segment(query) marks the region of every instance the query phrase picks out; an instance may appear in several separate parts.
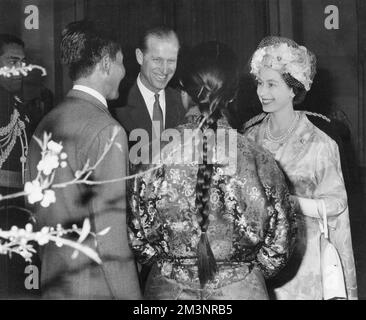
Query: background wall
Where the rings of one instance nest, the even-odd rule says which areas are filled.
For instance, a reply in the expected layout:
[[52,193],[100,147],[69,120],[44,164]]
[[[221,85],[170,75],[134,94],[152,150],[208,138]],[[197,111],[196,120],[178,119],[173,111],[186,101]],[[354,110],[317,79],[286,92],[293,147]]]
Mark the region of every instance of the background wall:
[[12,33],[19,36],[20,34],[20,30],[21,26],[19,22],[20,21],[21,7],[21,1],[7,0],[2,0],[0,3],[0,32],[5,32]]
[[[183,53],[185,48],[207,40],[217,40],[229,44],[240,58],[239,68],[243,74],[247,73],[247,62],[260,40],[268,31],[268,24],[266,18],[268,14],[268,1],[264,0],[150,0],[111,0],[107,1],[85,0],[85,17],[98,22],[121,41],[125,57],[127,75],[122,83],[120,100],[110,103],[111,107],[125,104],[128,90],[136,78],[139,68],[135,56],[135,49],[142,31],[147,27],[161,24],[165,24],[173,28],[179,35]],[[241,118],[246,118],[250,115],[245,108],[240,108]],[[247,92],[242,91],[242,99],[251,98],[252,94],[248,97]]]
[[[280,7],[284,8],[280,15],[281,21],[287,21],[287,17],[292,17],[291,21],[292,25],[290,29],[280,30],[283,35],[292,37],[296,41],[304,44],[316,54],[318,65],[318,73],[315,79],[314,85],[306,101],[308,108],[326,113],[337,110],[343,111],[351,124],[352,141],[357,151],[357,157],[360,164],[366,167],[365,132],[366,119],[364,94],[365,90],[364,76],[365,72],[364,64],[365,60],[365,36],[361,30],[365,30],[366,12],[366,2],[362,0],[306,0],[286,1],[277,1]],[[336,5],[339,11],[339,29],[328,30],[324,25],[325,16],[329,16],[324,11],[328,5]]]

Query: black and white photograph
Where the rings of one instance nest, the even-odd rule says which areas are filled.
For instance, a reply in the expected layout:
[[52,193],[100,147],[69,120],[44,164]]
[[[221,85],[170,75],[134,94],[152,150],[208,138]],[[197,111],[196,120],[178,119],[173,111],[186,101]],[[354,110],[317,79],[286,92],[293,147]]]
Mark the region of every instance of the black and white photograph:
[[[366,0],[0,0],[0,300],[133,300],[128,309],[130,319],[140,316],[155,317],[241,314],[231,300],[366,300],[366,157]],[[192,304],[163,304],[159,300],[189,300]]]

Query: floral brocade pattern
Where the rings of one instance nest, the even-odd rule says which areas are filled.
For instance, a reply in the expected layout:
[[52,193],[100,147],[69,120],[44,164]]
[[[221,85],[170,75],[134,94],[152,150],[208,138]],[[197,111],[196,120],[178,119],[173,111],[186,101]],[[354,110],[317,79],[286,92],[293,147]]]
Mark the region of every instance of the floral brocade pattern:
[[[221,162],[215,162],[211,182],[209,207],[210,213],[207,235],[218,266],[218,271],[214,280],[207,284],[207,288],[215,289],[245,278],[252,268],[259,268],[265,277],[272,277],[286,264],[294,244],[296,228],[295,209],[289,200],[289,193],[282,173],[269,153],[251,143],[239,133],[235,145],[237,149],[235,170],[229,165],[233,159]],[[139,177],[129,184],[129,203],[130,207],[128,219],[130,240],[131,246],[140,264],[150,264],[157,263],[161,276],[198,288],[199,284],[196,263],[196,248],[201,235],[201,231],[195,205],[198,163],[182,163],[174,153],[171,163]],[[194,128],[197,124],[189,123],[177,129]],[[228,124],[221,120],[217,127],[229,129]],[[133,168],[133,173],[150,168],[145,165],[138,168]],[[178,149],[182,146],[177,144]]]
[[[336,246],[341,258],[345,277],[348,299],[357,299],[357,293],[356,272],[352,244],[347,198],[340,162],[340,158],[337,143],[310,122],[304,113],[297,111],[300,117],[295,130],[288,140],[281,143],[275,143],[267,139],[265,131],[269,117],[267,116],[260,124],[248,129],[245,135],[251,140],[256,142],[271,152],[289,179],[290,193],[300,197],[314,199],[322,199],[325,203],[328,220],[330,240]],[[298,232],[296,246],[290,261],[278,275],[273,287],[277,299],[296,299],[315,300],[322,299],[322,290],[320,272],[320,248],[319,243],[320,231],[318,223],[319,219],[299,214],[297,218]]]

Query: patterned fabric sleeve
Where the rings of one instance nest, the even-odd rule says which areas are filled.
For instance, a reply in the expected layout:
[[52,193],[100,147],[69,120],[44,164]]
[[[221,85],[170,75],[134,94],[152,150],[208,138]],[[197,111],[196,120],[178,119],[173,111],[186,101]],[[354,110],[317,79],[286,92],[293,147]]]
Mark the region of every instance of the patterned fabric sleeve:
[[323,199],[326,207],[327,216],[333,216],[341,214],[347,207],[347,196],[342,173],[339,154],[338,147],[334,141],[328,138],[328,140],[321,143],[318,154],[317,153],[315,174],[318,184],[313,196],[317,199]]
[[[159,218],[158,212],[156,206],[158,200],[157,191],[161,182],[162,168],[151,173],[147,173],[131,181],[129,187],[129,207],[128,225],[130,245],[138,262],[142,264],[151,264],[160,256],[168,252],[167,239],[167,235],[163,224]],[[141,167],[139,171],[149,169],[146,167]]]
[[268,201],[268,218],[267,229],[264,230],[264,241],[258,252],[256,259],[259,267],[262,271],[265,278],[270,278],[276,275],[286,264],[290,256],[295,245],[296,233],[296,213],[298,210],[295,203],[290,201],[288,188],[283,174],[270,154],[265,153],[260,155],[261,161],[257,160],[258,172],[260,178]]

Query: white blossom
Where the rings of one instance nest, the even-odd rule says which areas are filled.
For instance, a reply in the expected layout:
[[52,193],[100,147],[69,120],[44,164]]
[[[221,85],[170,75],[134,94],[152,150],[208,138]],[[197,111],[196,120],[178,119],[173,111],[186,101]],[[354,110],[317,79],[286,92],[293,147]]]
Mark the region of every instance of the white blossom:
[[44,196],[42,190],[40,183],[38,180],[34,180],[31,182],[27,182],[25,183],[24,190],[27,194],[28,202],[31,204],[33,204],[42,200]]
[[48,153],[44,157],[38,164],[37,166],[37,170],[42,172],[46,175],[50,175],[52,171],[52,170],[56,169],[59,165],[59,158],[57,155]]
[[40,204],[44,207],[48,207],[51,203],[55,203],[56,201],[55,192],[52,190],[49,189],[44,191],[44,195],[43,199]]
[[63,147],[62,144],[56,143],[55,141],[51,140],[47,143],[47,148],[52,152],[56,154],[59,154],[61,151]]

